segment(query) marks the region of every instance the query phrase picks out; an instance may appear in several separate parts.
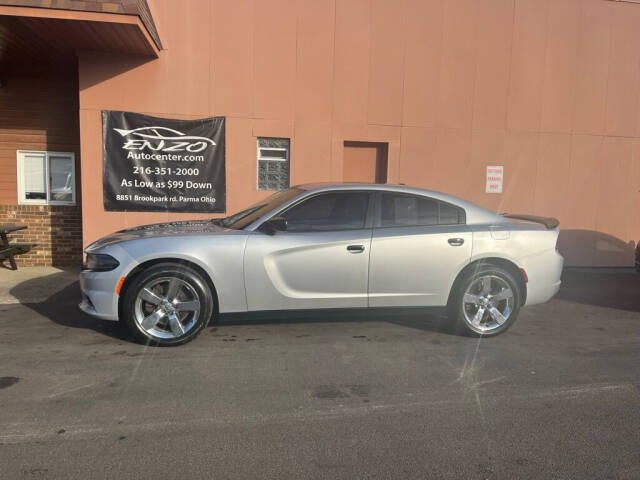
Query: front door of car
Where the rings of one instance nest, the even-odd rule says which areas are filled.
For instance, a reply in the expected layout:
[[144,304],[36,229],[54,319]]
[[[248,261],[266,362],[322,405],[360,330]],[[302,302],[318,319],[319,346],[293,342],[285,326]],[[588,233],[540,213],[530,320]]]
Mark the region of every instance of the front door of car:
[[378,195],[370,258],[369,287],[369,307],[396,306],[441,306],[446,304],[450,288],[457,274],[470,260],[472,244],[472,233],[465,224],[464,211],[450,204],[426,197],[385,192]]
[[324,192],[304,199],[278,215],[286,221],[286,230],[260,228],[249,236],[245,253],[244,270],[248,309],[252,311],[269,310],[367,307],[369,255],[372,232],[372,193],[364,191]]

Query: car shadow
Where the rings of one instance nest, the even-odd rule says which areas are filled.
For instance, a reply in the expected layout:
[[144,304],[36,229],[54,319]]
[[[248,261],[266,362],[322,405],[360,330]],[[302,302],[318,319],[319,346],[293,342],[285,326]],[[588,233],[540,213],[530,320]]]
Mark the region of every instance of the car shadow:
[[214,327],[235,326],[299,324],[334,323],[353,323],[384,322],[408,328],[431,332],[458,336],[451,329],[449,320],[444,314],[443,309],[386,308],[382,309],[363,309],[327,309],[303,311],[252,312],[227,314],[222,315],[209,325]]
[[566,301],[588,305],[636,312],[640,312],[640,275],[630,268],[628,273],[586,273],[580,269],[568,269],[563,272],[561,289],[555,298]]
[[602,232],[590,230],[570,229],[565,229],[561,227],[557,243],[557,247],[565,260],[565,265],[570,266],[591,265],[605,267],[624,267],[634,265],[635,241],[625,241],[612,235]]
[[21,304],[54,323],[66,327],[88,329],[110,337],[122,340],[128,338],[118,322],[107,321],[96,319],[82,312],[78,307],[80,299],[80,290],[78,280],[57,291],[41,302],[34,302],[32,297],[34,289],[46,282],[61,282],[66,278],[64,274],[60,273],[37,278],[32,278],[14,286],[10,292]]

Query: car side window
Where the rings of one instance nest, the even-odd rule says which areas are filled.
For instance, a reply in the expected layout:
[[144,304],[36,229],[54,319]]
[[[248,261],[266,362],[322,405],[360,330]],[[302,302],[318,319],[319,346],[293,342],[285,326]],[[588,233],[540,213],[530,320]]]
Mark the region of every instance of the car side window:
[[314,196],[292,207],[280,216],[287,220],[287,231],[297,232],[306,231],[324,231],[357,229],[364,228],[365,224],[369,199],[369,194],[365,192],[350,192],[346,193],[331,193]]
[[388,193],[381,194],[379,218],[379,227],[427,226],[461,224],[465,223],[464,211],[458,207],[433,199],[419,196]]
[[451,225],[462,224],[466,223],[466,217],[463,209],[444,202],[439,202],[439,225]]

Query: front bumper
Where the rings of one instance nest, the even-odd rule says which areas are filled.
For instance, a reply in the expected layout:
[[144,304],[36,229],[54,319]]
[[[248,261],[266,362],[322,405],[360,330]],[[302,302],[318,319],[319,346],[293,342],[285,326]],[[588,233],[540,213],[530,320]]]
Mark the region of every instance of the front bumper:
[[116,321],[119,319],[116,315],[115,319],[111,312],[107,313],[99,313],[91,301],[90,297],[83,292],[81,302],[77,305],[84,313],[103,320]]
[[82,300],[78,306],[84,312],[99,319],[117,321],[118,319],[118,309],[119,297],[116,291],[119,282],[122,277],[126,277],[128,274],[137,264],[121,247],[113,246],[103,252],[110,254],[121,263],[116,269],[106,272],[82,271],[79,276],[79,281],[82,294]]

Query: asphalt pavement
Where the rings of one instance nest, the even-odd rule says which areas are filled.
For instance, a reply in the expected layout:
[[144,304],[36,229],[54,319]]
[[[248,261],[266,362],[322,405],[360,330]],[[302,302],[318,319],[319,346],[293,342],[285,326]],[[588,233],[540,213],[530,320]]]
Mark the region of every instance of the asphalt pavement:
[[80,479],[96,478],[317,479],[533,478],[578,479],[593,478],[640,479],[640,274],[565,273],[563,289],[551,303],[524,309],[512,329],[498,338],[478,339],[450,335],[442,326],[446,319],[432,315],[322,315],[297,320],[238,318],[207,328],[196,341],[179,348],[153,348],[127,342],[115,324],[93,320],[77,310],[78,286],[74,283],[41,304],[0,305],[0,479],[41,478]]

